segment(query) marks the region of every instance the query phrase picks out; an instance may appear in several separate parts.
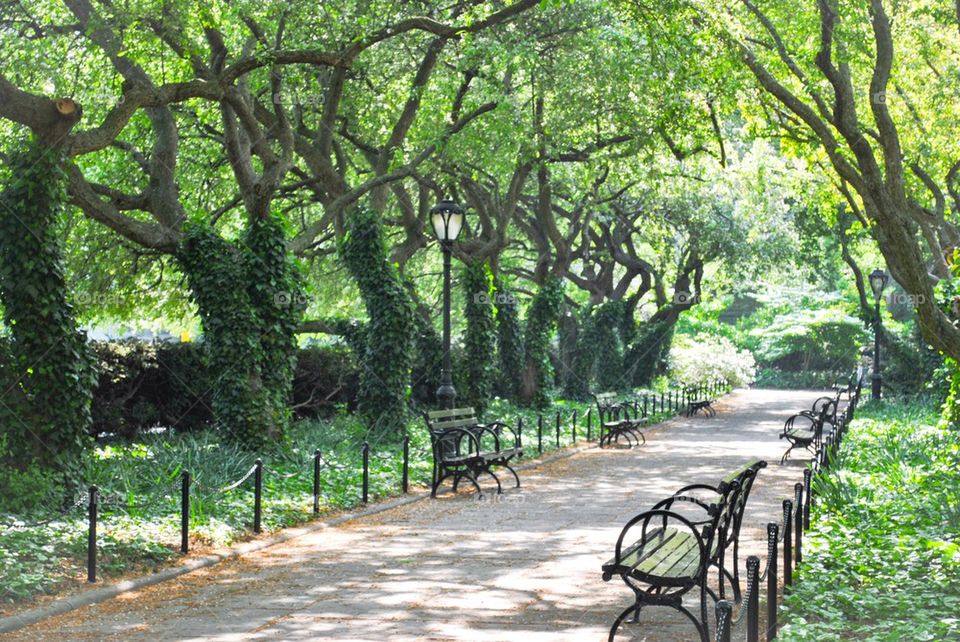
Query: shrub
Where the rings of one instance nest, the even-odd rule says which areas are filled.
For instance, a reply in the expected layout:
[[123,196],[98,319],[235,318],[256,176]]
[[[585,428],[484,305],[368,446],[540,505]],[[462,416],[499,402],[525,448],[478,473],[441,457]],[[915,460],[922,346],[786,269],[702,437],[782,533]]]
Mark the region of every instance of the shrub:
[[734,386],[747,385],[753,382],[755,375],[755,364],[753,356],[747,351],[738,349],[729,339],[701,334],[694,337],[678,336],[674,339],[669,358],[669,373],[675,379],[687,385],[697,385],[724,378]]

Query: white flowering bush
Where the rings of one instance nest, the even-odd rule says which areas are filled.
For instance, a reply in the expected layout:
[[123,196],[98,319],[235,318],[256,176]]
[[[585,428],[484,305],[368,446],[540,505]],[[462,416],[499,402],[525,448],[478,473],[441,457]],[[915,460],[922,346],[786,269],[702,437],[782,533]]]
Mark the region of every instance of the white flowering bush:
[[753,356],[749,351],[739,349],[727,338],[706,334],[698,334],[694,336],[679,335],[674,339],[669,356],[669,374],[674,379],[688,385],[704,384],[719,379],[725,379],[735,386],[749,385],[755,378],[756,366]]

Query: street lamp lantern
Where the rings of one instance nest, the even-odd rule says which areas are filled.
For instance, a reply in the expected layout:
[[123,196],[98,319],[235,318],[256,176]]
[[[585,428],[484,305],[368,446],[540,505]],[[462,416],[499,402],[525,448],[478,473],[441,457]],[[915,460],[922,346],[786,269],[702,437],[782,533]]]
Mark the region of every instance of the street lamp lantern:
[[463,226],[465,215],[464,209],[454,201],[445,199],[441,201],[430,210],[431,220],[436,237],[442,244],[454,242],[458,237]]
[[875,297],[875,301],[877,302],[881,299],[883,291],[885,288],[889,278],[885,271],[878,268],[871,273],[869,277],[870,285]]
[[456,397],[456,393],[452,379],[452,365],[450,352],[451,334],[450,308],[451,272],[451,262],[452,246],[462,230],[466,212],[460,205],[451,200],[443,199],[430,210],[431,222],[436,236],[440,244],[443,255],[443,355],[440,384],[436,392],[438,403],[442,409],[453,409]]
[[881,397],[882,380],[880,356],[880,339],[882,327],[882,323],[880,311],[880,302],[889,277],[884,271],[878,268],[873,271],[869,277],[870,285],[875,297],[874,342],[873,368],[872,379],[872,391],[871,398],[878,401]]

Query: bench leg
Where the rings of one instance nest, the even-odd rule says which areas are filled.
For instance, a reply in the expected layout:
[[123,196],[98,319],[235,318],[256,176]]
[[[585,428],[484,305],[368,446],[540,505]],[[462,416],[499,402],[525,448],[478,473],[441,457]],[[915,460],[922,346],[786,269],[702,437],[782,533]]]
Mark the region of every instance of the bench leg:
[[487,468],[486,471],[491,477],[493,477],[497,485],[497,495],[502,494],[502,487],[499,479],[495,473],[493,472],[491,468]]
[[520,481],[518,476],[515,470],[508,464],[504,462],[503,466],[514,476],[516,483],[516,488],[520,488]]

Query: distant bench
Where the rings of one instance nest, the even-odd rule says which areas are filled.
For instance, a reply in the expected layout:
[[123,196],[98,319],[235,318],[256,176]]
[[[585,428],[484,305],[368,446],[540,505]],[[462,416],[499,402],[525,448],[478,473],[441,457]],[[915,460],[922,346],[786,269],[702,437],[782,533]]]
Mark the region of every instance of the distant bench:
[[424,414],[431,439],[433,458],[433,468],[431,496],[435,497],[439,486],[448,478],[452,477],[454,493],[463,479],[471,481],[481,499],[483,494],[477,479],[483,474],[488,474],[496,481],[498,494],[502,493],[502,486],[493,468],[497,466],[507,469],[516,479],[516,488],[520,488],[520,479],[510,463],[513,458],[522,455],[520,438],[514,429],[499,421],[486,424],[479,423],[474,409],[468,407],[446,410],[431,411]]
[[641,445],[645,443],[645,437],[641,431],[642,420],[635,416],[631,419],[630,412],[632,406],[630,402],[619,400],[617,393],[612,392],[596,393],[595,397],[600,425],[600,433],[599,446],[604,446],[619,442],[620,438],[624,437],[630,447]]
[[697,387],[689,387],[685,389],[688,396],[688,402],[686,412],[686,417],[691,417],[701,412],[708,417],[712,417],[716,415],[716,410],[712,407],[713,399],[709,397],[696,398],[688,395],[695,392],[699,392]]

